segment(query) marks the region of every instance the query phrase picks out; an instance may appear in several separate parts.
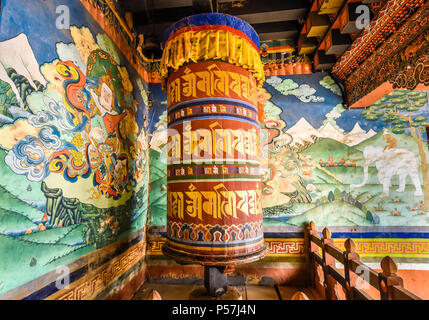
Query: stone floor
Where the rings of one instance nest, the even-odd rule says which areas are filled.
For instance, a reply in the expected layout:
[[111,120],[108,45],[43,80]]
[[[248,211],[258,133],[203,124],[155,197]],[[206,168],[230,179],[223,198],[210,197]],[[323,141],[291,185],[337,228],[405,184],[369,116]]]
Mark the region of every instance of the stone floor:
[[[320,300],[321,298],[319,294],[314,289],[305,287],[305,288],[278,286],[244,285],[246,286],[238,286],[234,287],[241,295],[243,300],[289,300],[296,292],[300,291],[306,294],[309,300]],[[151,291],[154,289],[158,292],[163,300],[187,300],[192,292],[197,289],[203,287],[200,285],[187,285],[169,284],[145,283],[136,293],[132,300],[145,300]]]

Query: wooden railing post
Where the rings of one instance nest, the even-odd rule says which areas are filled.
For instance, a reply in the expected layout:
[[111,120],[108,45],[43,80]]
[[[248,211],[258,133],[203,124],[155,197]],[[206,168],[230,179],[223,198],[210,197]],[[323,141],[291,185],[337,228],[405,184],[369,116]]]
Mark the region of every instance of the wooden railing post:
[[353,261],[360,262],[360,257],[358,253],[356,253],[356,245],[353,240],[349,238],[344,243],[345,250],[344,253],[344,272],[346,283],[345,293],[348,300],[354,300],[353,288],[356,286],[357,279],[360,277],[353,272],[350,272],[350,262]]
[[315,273],[317,266],[314,260],[313,261],[312,253],[318,251],[318,246],[310,240],[312,235],[317,235],[316,225],[315,225],[314,221],[311,221],[307,227],[307,231],[305,235],[306,239],[305,238],[308,260],[308,268],[309,272],[310,284],[311,287],[315,287]]
[[322,232],[323,237],[322,244],[322,249],[323,265],[322,265],[324,276],[325,298],[327,300],[338,300],[338,297],[335,291],[336,280],[330,275],[328,270],[328,266],[335,266],[335,258],[330,255],[326,252],[326,245],[333,245],[333,239],[331,239],[331,232],[326,226]]
[[381,266],[382,272],[379,273],[379,277],[380,297],[381,300],[392,300],[392,294],[393,286],[398,286],[403,287],[403,279],[396,275],[398,269],[397,265],[391,257],[387,256],[381,260]]
[[297,292],[292,296],[290,300],[309,300],[308,296],[304,293],[300,291]]

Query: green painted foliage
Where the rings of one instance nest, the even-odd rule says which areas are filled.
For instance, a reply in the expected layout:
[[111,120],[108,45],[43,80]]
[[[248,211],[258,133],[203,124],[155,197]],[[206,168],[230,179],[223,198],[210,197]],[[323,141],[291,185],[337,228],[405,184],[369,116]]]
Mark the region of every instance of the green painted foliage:
[[0,114],[10,117],[11,116],[8,111],[8,108],[12,105],[16,105],[19,103],[14,93],[13,92],[11,87],[7,82],[0,80]]

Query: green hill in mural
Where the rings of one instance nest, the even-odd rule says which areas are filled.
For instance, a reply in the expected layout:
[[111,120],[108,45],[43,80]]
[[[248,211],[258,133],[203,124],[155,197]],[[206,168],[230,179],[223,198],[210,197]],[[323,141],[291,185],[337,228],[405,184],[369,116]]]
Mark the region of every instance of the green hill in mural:
[[[34,182],[27,179],[25,175],[16,174],[6,165],[1,165],[0,168],[0,186],[16,197],[24,200],[37,201],[45,201],[45,197],[41,189],[41,182]],[[4,164],[5,163],[4,159],[6,155],[5,151],[0,149],[0,163]]]
[[33,207],[12,194],[2,186],[0,186],[0,208],[1,208],[18,213],[24,216],[33,221],[34,220],[41,219],[43,215],[43,212]]
[[35,227],[35,223],[25,216],[19,213],[9,210],[3,209],[5,208],[0,208],[0,233],[3,233],[12,231],[25,230],[30,228]]
[[349,160],[356,163],[356,165],[361,165],[362,161],[362,151],[359,150],[353,147],[348,146],[342,143],[330,138],[323,138],[302,151],[302,154],[306,156],[311,156],[312,159],[318,162],[320,159],[326,162],[329,156],[333,156],[334,161],[339,162],[343,157],[345,160]]
[[341,200],[334,200],[334,201],[326,203],[311,209],[300,215],[289,219],[286,223],[290,225],[301,226],[305,225],[314,220],[318,226],[373,226],[373,224],[366,220],[366,215],[358,208],[348,203]]
[[[336,180],[331,176],[329,175],[324,171],[316,167],[313,169],[312,180],[311,182],[314,184],[340,184],[340,182]],[[329,171],[331,170],[325,169]],[[328,168],[331,169],[333,168]]]
[[132,222],[130,228],[130,232],[133,232],[143,228],[146,222],[146,218],[148,203],[148,186],[146,183],[136,192],[135,196],[135,200],[136,202],[132,219]]
[[[417,155],[418,146],[414,138],[406,134],[395,134],[390,131],[391,136],[396,139],[397,143],[397,148],[403,148],[411,151],[415,150]],[[355,149],[362,151],[365,147],[370,145],[377,146],[386,146],[386,141],[382,139],[383,131],[379,131],[376,135],[354,146]],[[427,155],[429,155],[429,152],[426,150]]]
[[63,237],[58,240],[56,244],[63,244],[74,245],[78,243],[84,242],[83,237],[83,225],[78,225],[69,232]]
[[[61,241],[68,235],[76,229],[79,225],[70,226],[59,228],[50,229],[22,236],[20,238],[28,241],[40,243],[50,243],[52,244],[57,243],[70,244],[70,241]],[[80,237],[82,240],[82,235]]]
[[167,205],[166,200],[166,191],[165,187],[167,183],[166,165],[160,158],[162,154],[152,149],[150,149],[150,187],[149,206],[150,218],[149,225],[165,225],[166,221],[166,213],[165,215]]
[[0,261],[2,261],[2,265],[0,277],[0,281],[2,285],[0,290],[0,294],[27,282],[52,270],[65,261],[57,261],[63,257],[68,256],[68,263],[77,258],[70,254],[84,246],[73,246],[65,244],[60,244],[38,243],[29,241],[22,239],[0,234],[0,243],[2,244],[0,248]]

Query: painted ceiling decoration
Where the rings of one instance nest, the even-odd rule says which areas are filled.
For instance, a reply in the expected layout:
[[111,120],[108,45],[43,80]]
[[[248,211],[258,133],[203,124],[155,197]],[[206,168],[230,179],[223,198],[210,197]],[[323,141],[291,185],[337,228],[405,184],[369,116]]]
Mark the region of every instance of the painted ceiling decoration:
[[[346,84],[346,88],[348,95],[348,101],[351,107],[364,107],[375,101],[383,95],[392,91],[397,88],[405,88],[411,90],[424,88],[420,87],[429,85],[428,69],[429,65],[429,3],[427,2],[422,6],[387,40],[365,61],[347,78]],[[363,99],[372,93],[375,95],[369,100]],[[376,94],[377,90],[381,92]]]
[[333,72],[343,79],[347,78],[351,73],[354,70],[367,58],[386,40],[397,30],[399,26],[409,18],[418,8],[424,4],[424,0],[394,0],[392,1],[388,1],[384,9],[379,12],[377,19],[370,24],[369,28],[365,29],[360,37],[356,39],[349,50],[343,54],[339,61],[332,68]]

